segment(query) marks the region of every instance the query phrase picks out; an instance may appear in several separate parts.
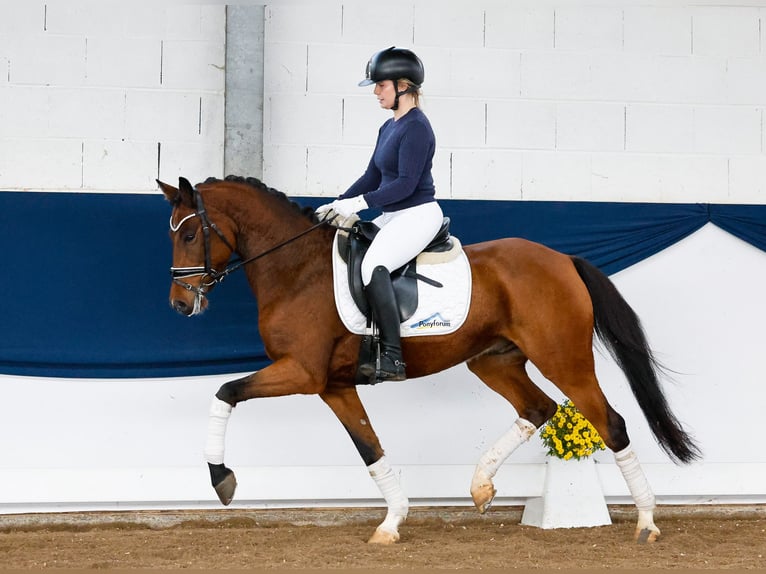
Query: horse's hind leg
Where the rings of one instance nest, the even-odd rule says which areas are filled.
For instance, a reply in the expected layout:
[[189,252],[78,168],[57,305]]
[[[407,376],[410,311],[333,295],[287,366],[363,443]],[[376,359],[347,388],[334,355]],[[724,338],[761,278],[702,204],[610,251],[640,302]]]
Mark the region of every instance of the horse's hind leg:
[[573,361],[568,368],[564,368],[559,371],[545,371],[551,366],[545,365],[541,370],[546,377],[556,384],[598,431],[607,446],[613,451],[616,463],[624,478],[638,511],[638,520],[635,537],[639,543],[653,542],[659,537],[660,531],[653,521],[653,513],[655,506],[655,498],[643,471],[631,446],[624,420],[610,405],[600,388],[592,364],[592,352],[588,368],[578,369],[571,366],[579,363]]
[[556,403],[541,391],[530,379],[525,368],[526,358],[518,349],[500,353],[482,355],[468,362],[469,369],[475,374],[489,387],[508,400],[515,408],[519,416],[510,429],[501,437],[480,458],[471,481],[471,493],[473,501],[480,513],[487,512],[496,493],[492,479],[501,465],[516,449],[533,435],[536,429],[553,415],[556,409]]
[[378,527],[368,543],[389,544],[397,542],[400,537],[398,530],[399,525],[405,521],[409,508],[409,502],[400,485],[399,480],[387,461],[377,435],[370,424],[365,410],[354,387],[324,391],[320,396],[335,414],[347,431],[366,465],[371,476],[376,483],[387,504],[387,513],[385,519]]

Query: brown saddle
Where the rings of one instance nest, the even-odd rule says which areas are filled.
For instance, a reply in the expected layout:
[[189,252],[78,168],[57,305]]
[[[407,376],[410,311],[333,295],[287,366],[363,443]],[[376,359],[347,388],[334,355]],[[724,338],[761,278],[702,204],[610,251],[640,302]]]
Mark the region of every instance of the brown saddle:
[[[347,234],[338,233],[338,253],[347,266],[350,292],[355,303],[362,314],[370,320],[371,310],[363,286],[361,275],[361,263],[372,241],[380,229],[374,222],[359,220],[354,223]],[[413,315],[418,305],[418,281],[423,281],[437,287],[442,287],[442,284],[417,273],[416,257],[391,274],[401,322],[405,321]],[[444,217],[440,231],[422,252],[447,252],[454,246],[449,231],[450,218]]]

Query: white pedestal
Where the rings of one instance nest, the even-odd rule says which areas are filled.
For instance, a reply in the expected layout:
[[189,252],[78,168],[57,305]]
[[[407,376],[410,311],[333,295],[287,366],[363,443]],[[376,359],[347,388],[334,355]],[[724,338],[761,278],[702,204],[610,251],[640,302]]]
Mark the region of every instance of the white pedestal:
[[593,459],[571,460],[566,461],[549,456],[546,466],[546,473],[543,496],[538,498],[532,498],[527,501],[520,524],[535,526],[545,529],[580,527],[591,527],[611,524],[611,521]]

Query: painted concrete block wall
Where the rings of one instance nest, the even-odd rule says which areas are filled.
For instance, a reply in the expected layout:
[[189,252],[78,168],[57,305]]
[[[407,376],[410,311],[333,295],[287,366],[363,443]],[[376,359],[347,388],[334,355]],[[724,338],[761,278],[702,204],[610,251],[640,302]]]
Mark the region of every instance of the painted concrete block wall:
[[444,198],[751,203],[766,202],[766,167],[764,119],[766,96],[766,4],[742,6],[733,3],[477,2],[419,0],[393,3],[390,10],[371,9],[367,3],[319,2],[275,2],[266,6],[265,64],[264,177],[270,185],[295,195],[337,195],[350,185],[366,166],[378,128],[390,115],[379,109],[370,89],[356,87],[372,52],[393,45],[412,48],[425,62],[424,107],[436,131],[438,148],[434,169],[439,196]]
[[195,180],[223,173],[224,112],[225,6],[76,2],[9,2],[0,4],[0,189],[156,192],[155,177],[175,181],[180,174]]

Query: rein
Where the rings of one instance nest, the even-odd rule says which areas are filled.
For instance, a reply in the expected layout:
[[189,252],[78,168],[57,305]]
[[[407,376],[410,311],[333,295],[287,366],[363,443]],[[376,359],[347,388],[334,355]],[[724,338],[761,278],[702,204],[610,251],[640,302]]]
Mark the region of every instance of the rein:
[[[170,226],[171,231],[177,232],[185,221],[194,217],[199,217],[202,225],[204,244],[204,267],[171,267],[170,271],[173,282],[188,290],[196,293],[198,298],[204,295],[205,289],[222,282],[228,275],[241,268],[286,246],[322,226],[331,223],[327,220],[323,220],[298,234],[260,253],[245,260],[236,260],[232,262],[222,271],[218,271],[212,268],[210,257],[210,230],[212,229],[233,253],[235,250],[218,226],[209,220],[200,192],[194,186],[193,191],[197,207],[195,213],[189,215],[182,219],[179,223],[174,225],[171,213]],[[182,279],[195,276],[209,277],[210,281],[201,283],[198,288],[182,280]]]

